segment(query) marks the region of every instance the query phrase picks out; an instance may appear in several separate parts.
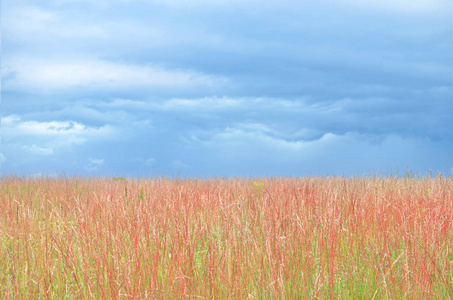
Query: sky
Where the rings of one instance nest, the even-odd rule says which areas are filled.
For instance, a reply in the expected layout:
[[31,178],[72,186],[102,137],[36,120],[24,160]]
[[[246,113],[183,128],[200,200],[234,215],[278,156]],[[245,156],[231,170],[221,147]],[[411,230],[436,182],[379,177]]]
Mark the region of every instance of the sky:
[[436,173],[451,174],[453,169],[453,6],[452,0],[355,0],[281,1],[257,0],[98,0],[45,0],[41,1],[3,0],[1,4],[1,173],[21,175],[117,176],[139,177],[148,176],[225,177],[286,176],[345,176],[412,172],[418,174]]

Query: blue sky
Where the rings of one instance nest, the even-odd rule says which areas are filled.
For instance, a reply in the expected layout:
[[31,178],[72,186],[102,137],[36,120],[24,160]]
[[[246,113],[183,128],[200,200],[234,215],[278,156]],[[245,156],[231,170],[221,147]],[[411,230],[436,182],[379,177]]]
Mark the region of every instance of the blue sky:
[[438,172],[450,174],[453,167],[453,10],[451,0],[322,0],[318,1],[216,0],[108,1],[66,0],[31,1],[4,0],[1,9],[1,89],[1,170],[3,174],[20,174],[136,176],[264,176],[353,175],[410,170],[417,173]]

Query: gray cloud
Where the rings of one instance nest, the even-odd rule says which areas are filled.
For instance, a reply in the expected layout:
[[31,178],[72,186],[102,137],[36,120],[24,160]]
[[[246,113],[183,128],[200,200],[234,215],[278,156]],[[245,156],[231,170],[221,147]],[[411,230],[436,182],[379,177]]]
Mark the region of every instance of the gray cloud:
[[2,5],[2,173],[56,173],[66,171],[75,173],[141,175],[263,175],[346,174],[411,168],[415,171],[426,172],[430,169],[448,173],[452,169],[453,133],[450,123],[453,117],[451,14],[451,2],[446,0],[388,1],[369,1],[343,0],[311,2],[281,1],[115,1],[8,1]]

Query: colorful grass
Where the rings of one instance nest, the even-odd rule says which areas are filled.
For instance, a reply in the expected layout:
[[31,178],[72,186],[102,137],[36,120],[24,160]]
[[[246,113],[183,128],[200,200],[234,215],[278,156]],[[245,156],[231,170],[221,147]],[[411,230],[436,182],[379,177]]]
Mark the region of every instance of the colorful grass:
[[132,180],[120,178],[111,179],[49,178],[30,179],[13,177],[2,178],[0,196],[0,299],[7,299],[315,299],[453,299],[453,180],[452,176],[422,179],[336,178],[215,179],[211,180],[183,179]]

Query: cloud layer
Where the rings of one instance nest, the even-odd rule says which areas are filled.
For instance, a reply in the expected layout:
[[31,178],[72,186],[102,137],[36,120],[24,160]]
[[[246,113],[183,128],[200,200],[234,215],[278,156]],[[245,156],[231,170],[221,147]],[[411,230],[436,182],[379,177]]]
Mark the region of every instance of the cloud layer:
[[342,0],[313,2],[285,1],[156,1],[147,2],[111,1],[9,1],[2,2],[2,123],[1,170],[3,174],[53,174],[57,173],[100,175],[264,176],[343,175],[411,170],[423,173],[430,171],[450,173],[453,167],[453,101],[452,72],[453,48],[450,1],[370,1]]

